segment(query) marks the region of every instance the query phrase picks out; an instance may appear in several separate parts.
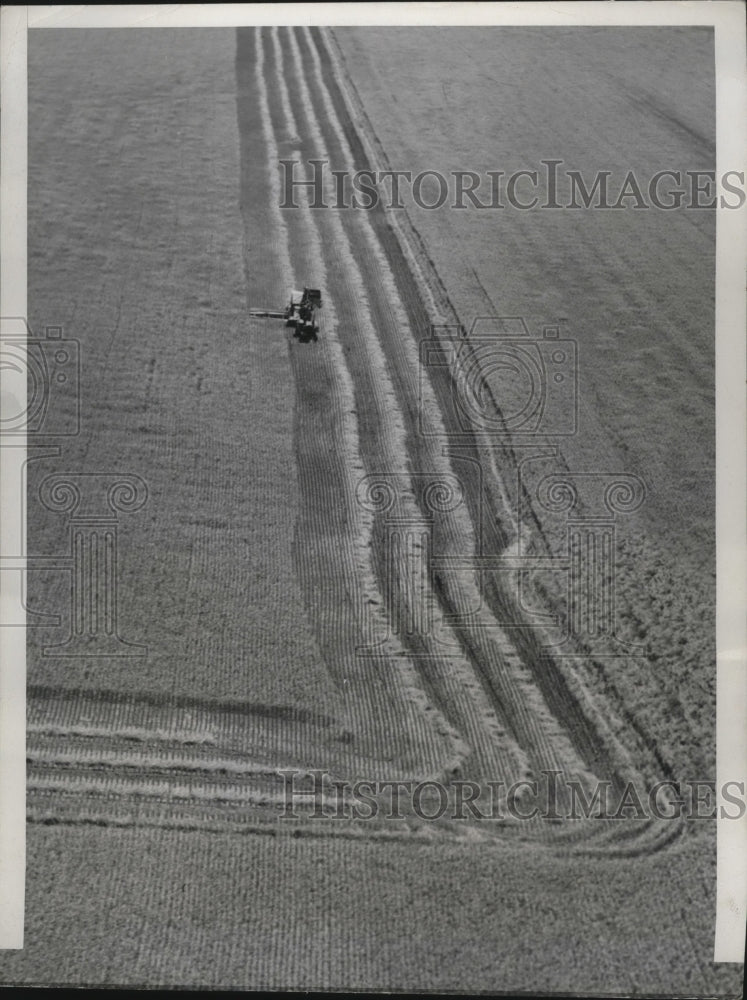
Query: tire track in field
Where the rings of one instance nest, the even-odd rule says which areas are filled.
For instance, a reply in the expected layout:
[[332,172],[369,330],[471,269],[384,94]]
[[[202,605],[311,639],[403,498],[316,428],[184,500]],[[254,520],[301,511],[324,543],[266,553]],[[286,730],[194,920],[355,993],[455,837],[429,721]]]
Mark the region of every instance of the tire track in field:
[[[515,649],[507,640],[497,622],[483,606],[470,574],[442,573],[443,600],[447,608],[480,607],[475,625],[458,629],[463,648],[468,652],[474,673],[480,679],[513,736],[528,754],[535,770],[553,769],[563,762],[568,773],[584,772],[584,767],[572,749],[566,735],[545,706]],[[398,400],[407,417],[409,431],[404,444],[409,465],[447,474],[453,470],[432,438],[420,438],[415,432],[420,402],[430,422],[441,424],[439,412],[431,393],[419,400],[418,370],[419,360],[408,316],[399,296],[392,271],[365,212],[348,211],[332,214],[341,215],[357,252],[364,254],[367,293],[373,309],[382,350],[381,360],[395,381]],[[325,154],[351,172],[356,165],[323,76],[319,54],[306,32],[298,32],[305,39],[304,53],[308,76],[314,68],[314,86],[309,88],[315,104],[317,120],[324,124]],[[462,555],[475,552],[475,538],[464,508],[450,516],[446,540],[449,554]]]
[[[528,663],[536,665],[536,679],[553,710],[567,720],[568,728],[583,754],[593,747],[598,769],[606,769],[605,778],[637,778],[628,751],[615,736],[615,731],[626,730],[626,740],[635,746],[653,774],[671,778],[671,772],[654,741],[645,733],[628,708],[621,703],[617,689],[609,675],[604,675],[604,684],[611,696],[604,701],[604,715],[571,664],[548,655],[538,641],[544,638],[540,629],[512,630],[511,637],[523,647],[523,655]],[[460,319],[424,242],[406,212],[379,212],[378,233],[392,259],[403,254],[422,293],[422,307],[433,322],[459,324]],[[346,130],[362,164],[390,171],[391,165],[346,67],[344,55],[330,29],[314,29],[319,44],[328,53],[330,72],[339,85],[340,118],[350,122]],[[501,477],[491,462],[494,457],[501,468],[515,471],[518,461],[507,434],[486,443],[475,440],[479,460],[490,473],[486,480],[500,483]],[[486,600],[509,620],[519,620],[513,612],[518,586],[499,585],[496,579],[487,574],[482,581]],[[513,501],[523,506],[532,522],[531,529],[545,546],[542,526],[532,510],[531,496],[524,492]],[[489,504],[506,521],[511,521],[511,504],[500,490],[490,497]],[[448,400],[452,388],[442,371],[434,372],[433,386],[441,402]],[[610,698],[615,702],[616,726],[606,721],[611,709]],[[600,674],[606,673],[601,663],[590,661],[590,668]],[[403,268],[395,273],[406,281],[411,280],[408,270]],[[567,469],[562,454],[555,457]],[[407,299],[409,309],[415,300]],[[511,582],[510,573],[502,577]]]
[[[388,295],[396,302],[396,288],[376,243],[364,269],[357,264],[361,253],[371,247],[358,234],[350,233],[338,211],[316,211],[313,217],[322,235],[323,250],[331,259],[330,273],[341,278],[340,310],[349,351],[349,362],[358,394],[358,412],[367,414],[367,422],[361,421],[361,445],[367,470],[382,473],[381,489],[387,490],[386,477],[395,473],[399,481],[410,481],[398,491],[398,515],[406,518],[414,536],[428,532],[427,515],[416,502],[416,489],[410,475],[422,470],[409,455],[407,421],[412,421],[414,400],[410,396],[408,409],[402,405],[402,394],[392,381],[392,366],[382,345],[381,324],[388,325],[397,341],[397,318],[390,306],[382,306]],[[502,705],[484,689],[470,661],[464,659],[464,645],[448,658],[443,655],[430,634],[407,638],[423,677],[445,713],[475,751],[469,772],[483,776],[510,775],[509,781],[526,774],[525,754],[512,737]],[[304,121],[309,131],[309,143],[316,158],[326,159],[333,153],[334,137],[328,130],[336,120],[332,109],[320,103],[319,90],[325,93],[319,72],[317,52],[310,53],[291,30],[283,34],[290,70],[287,76],[297,109],[295,121]],[[380,584],[389,595],[389,607],[398,602],[408,615],[423,609],[413,606],[414,597],[407,587],[407,570],[400,562],[392,578],[380,561],[388,556],[382,544],[376,544]],[[383,518],[378,517],[380,540],[384,531]],[[433,591],[427,596],[436,603],[437,596]],[[315,65],[317,72],[312,84],[312,69]],[[439,473],[439,465],[427,470]]]
[[[165,696],[138,701],[120,692],[81,692],[44,689],[31,697],[27,758],[29,763],[28,818],[35,823],[95,823],[102,826],[139,825],[200,827],[242,833],[312,834],[306,824],[313,804],[297,796],[292,800],[299,821],[288,815],[284,771],[303,772],[323,760],[328,792],[321,791],[322,815],[311,824],[315,833],[372,837],[419,837],[466,841],[535,841],[536,833],[553,853],[631,856],[641,852],[642,839],[648,852],[665,847],[679,834],[679,823],[632,820],[590,821],[596,836],[589,838],[590,824],[573,821],[546,831],[506,815],[501,804],[497,820],[467,824],[462,810],[431,821],[406,807],[402,823],[388,816],[386,798],[381,802],[377,820],[340,824],[334,780],[350,773],[350,759],[329,743],[328,720],[297,710],[280,713],[272,706],[223,705],[186,698],[178,714]],[[381,761],[360,759],[357,768],[363,774],[377,773]],[[50,722],[49,703],[57,704],[56,722]],[[357,802],[345,793],[348,808]],[[299,758],[299,747],[305,748],[306,758]],[[288,821],[276,825],[281,813]]]
[[[571,665],[549,657],[534,629],[522,629],[508,633],[509,661],[519,682],[518,700],[512,704],[520,720],[529,704],[533,714],[528,732],[532,734],[537,717],[546,725],[552,746],[546,759],[539,758],[540,769],[551,768],[557,763],[565,764],[565,774],[572,773],[579,755],[586,765],[585,776],[595,775],[621,791],[626,781],[641,781],[629,755]],[[368,229],[369,246],[374,243],[373,257],[385,250],[384,279],[370,266],[366,268],[370,298],[376,302],[376,288],[402,289],[401,308],[406,309],[411,321],[399,322],[399,332],[416,336],[418,320],[443,321],[435,302],[446,307],[448,318],[458,320],[442,284],[422,246],[419,258],[408,253],[409,242],[395,213],[384,214],[380,206],[377,211],[342,211],[342,216],[353,228],[355,220]],[[340,62],[330,53],[329,32],[313,28],[314,42],[309,39],[309,29],[302,30],[315,68],[317,86],[311,89],[325,125],[328,153],[334,149],[329,133],[336,133],[343,165],[348,171],[377,165],[375,156],[367,160],[362,137],[352,125],[356,118],[369,126],[363,108],[352,103]],[[482,592],[491,607],[501,613],[501,620],[521,621],[521,610],[510,591],[488,575]],[[396,349],[404,338],[397,338],[397,327],[380,322],[376,326],[389,334],[381,339],[396,375],[409,369]],[[641,832],[641,851],[662,840],[662,825],[654,824],[650,835],[639,826],[632,828]],[[492,472],[496,467],[490,456],[494,443],[487,450],[476,440],[477,454]],[[478,646],[471,660],[478,669],[491,660]],[[409,443],[422,462],[422,439],[413,433]],[[541,735],[531,748],[536,769],[543,742]],[[527,730],[512,730],[525,750]],[[499,488],[497,510],[505,511],[505,492]],[[667,822],[664,841],[669,840],[674,823]],[[411,353],[409,371],[417,368],[418,358]],[[403,408],[407,413],[407,396],[399,385]],[[505,448],[498,447],[496,456],[506,462]],[[412,279],[417,273],[422,285],[412,289]],[[392,272],[387,263],[396,260],[401,265]],[[562,762],[553,753],[558,747],[563,749]],[[414,431],[411,407],[409,429]],[[364,132],[364,136],[375,144],[377,140]],[[368,226],[368,216],[373,217],[374,227]],[[474,636],[467,632],[466,643]],[[325,56],[323,68],[319,52]],[[405,218],[403,228],[411,224]]]
[[[375,379],[370,379],[370,369],[363,368],[363,373],[367,380],[365,398],[356,400],[356,409],[364,436],[370,441],[377,442],[390,439],[403,432],[395,409],[390,406],[393,394],[390,387],[382,394],[382,390]],[[376,342],[365,311],[366,297],[360,281],[360,273],[356,271],[347,286],[339,289],[340,278],[332,281],[331,292],[340,299],[347,330],[358,330],[362,323],[369,324],[364,331],[364,341],[358,345],[358,350],[349,356],[353,362]],[[392,643],[391,638],[387,641],[391,649],[374,663],[363,660],[362,669],[381,673],[387,669],[391,674],[391,656],[402,656],[401,647]],[[323,243],[328,254],[328,246],[335,246],[341,231],[334,229],[330,231],[320,230],[316,243],[321,256]],[[343,255],[332,258],[331,265],[337,276],[349,269],[350,256]],[[318,213],[312,213],[302,199],[300,211],[307,221],[314,215],[314,221],[318,222]],[[285,70],[281,69],[277,83],[281,96],[285,91]],[[432,702],[424,707],[437,718],[440,714],[433,706]],[[412,687],[419,687],[423,682],[415,675],[411,681]],[[368,451],[369,464],[376,459],[376,450]],[[459,759],[453,758],[447,769],[459,764]],[[394,719],[390,718],[384,722],[390,730]],[[371,559],[370,542],[366,555],[367,561]],[[395,669],[395,674],[401,670],[401,659]],[[464,746],[460,751],[460,757],[469,750]],[[359,310],[350,307],[353,302]],[[361,372],[358,376],[359,388]],[[293,130],[298,131],[294,123]]]
[[[633,828],[637,832],[641,830],[641,826],[639,823],[638,826]],[[594,755],[592,758],[596,763],[598,759],[598,755]],[[479,656],[476,658],[478,663],[480,660]],[[611,739],[614,745],[614,738]],[[615,758],[619,761],[619,756]],[[671,829],[671,824],[669,824],[669,828]],[[328,118],[331,116],[327,116]],[[531,693],[530,696],[531,698]],[[587,832],[588,834],[588,829]]]
[[338,786],[333,772],[311,797],[296,794],[290,799],[284,764],[224,751],[217,758],[210,746],[169,745],[165,740],[139,747],[125,746],[119,736],[99,733],[96,737],[59,735],[44,742],[36,734],[29,749],[28,820],[40,824],[90,824],[108,827],[131,825],[170,828],[187,826],[225,832],[301,836],[317,835],[436,841],[459,843],[522,844],[529,838],[554,854],[596,857],[633,857],[641,854],[644,841],[647,854],[668,847],[680,834],[680,824],[674,821],[594,819],[596,837],[589,838],[589,824],[574,822],[552,828],[556,835],[535,840],[527,822],[500,809],[495,815],[483,814],[483,821],[464,823],[465,815],[452,798],[443,816],[414,811],[412,801],[399,802],[403,810],[395,816],[385,795],[362,799],[348,786]]
[[[374,219],[380,239],[384,242],[388,256],[395,259],[404,255],[412,270],[421,280],[420,303],[411,291],[408,295],[407,285],[412,279],[406,267],[395,270],[395,275],[404,287],[403,296],[411,315],[416,317],[412,325],[443,321],[444,315],[452,324],[459,321],[443,285],[424,247],[415,234],[407,232],[412,228],[410,221],[399,213],[390,213],[382,220],[383,210],[378,208],[378,225],[376,209],[369,213]],[[372,130],[360,101],[340,65],[340,55],[331,54],[329,60],[331,67],[329,73],[339,85],[338,116],[348,122],[345,130],[349,141],[356,149],[356,168],[375,166],[388,168],[389,164]],[[599,744],[594,725],[574,708],[574,698],[563,692],[562,677],[548,681],[545,671],[539,670],[536,677],[543,691],[567,717],[573,731],[579,732],[582,742],[579,751],[588,753],[590,745]],[[315,29],[316,42],[329,55],[333,44],[327,34]],[[530,661],[539,661],[538,647],[529,641],[529,647],[534,646],[531,657],[524,642],[523,659]],[[499,449],[499,456],[512,467],[516,464],[514,456]],[[502,611],[508,605],[516,606],[505,591],[500,596]],[[476,451],[481,463],[485,457],[484,451]],[[394,231],[397,240],[387,236],[387,230]],[[451,388],[442,386],[443,393],[449,394]],[[353,128],[352,122],[358,123],[362,131]],[[475,444],[476,449],[481,448],[479,439]]]
[[[276,212],[288,236],[288,274],[293,287],[306,284],[324,289],[323,338],[313,347],[289,342],[297,390],[296,451],[306,499],[296,532],[296,554],[311,616],[316,625],[330,670],[344,688],[350,728],[357,735],[371,734],[386,758],[388,745],[414,769],[439,770],[445,754],[456,760],[465,752],[457,735],[436,712],[426,715],[427,702],[414,672],[397,641],[389,641],[388,670],[375,672],[355,655],[355,630],[363,624],[368,613],[383,620],[383,605],[370,564],[371,515],[355,502],[355,487],[364,470],[360,454],[359,407],[338,334],[338,307],[334,282],[330,282],[322,241],[306,202],[285,221],[278,207]],[[275,166],[279,157],[277,136],[287,134],[294,140],[300,130],[290,105],[276,29],[255,33],[258,85],[262,106],[272,194],[276,206],[281,205]],[[335,589],[329,585],[343,572],[343,585]],[[333,414],[327,413],[330,398],[336,403]],[[264,74],[274,83],[270,89],[265,85]]]

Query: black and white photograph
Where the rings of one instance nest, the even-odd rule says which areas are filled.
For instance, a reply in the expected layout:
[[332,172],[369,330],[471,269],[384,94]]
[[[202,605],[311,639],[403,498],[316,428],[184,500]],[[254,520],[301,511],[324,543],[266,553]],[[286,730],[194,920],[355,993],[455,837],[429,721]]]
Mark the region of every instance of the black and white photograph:
[[2,503],[0,538],[0,984],[8,986],[741,998],[747,889],[747,732],[745,650],[745,5],[726,3],[317,4],[3,8],[0,335]]

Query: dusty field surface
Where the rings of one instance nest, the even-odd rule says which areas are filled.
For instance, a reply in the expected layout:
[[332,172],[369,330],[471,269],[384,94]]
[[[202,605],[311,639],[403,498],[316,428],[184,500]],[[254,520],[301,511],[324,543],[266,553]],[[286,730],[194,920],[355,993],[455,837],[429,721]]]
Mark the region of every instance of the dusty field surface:
[[[56,325],[81,342],[81,434],[29,465],[29,552],[73,557],[92,524],[41,505],[48,473],[140,475],[148,501],[117,521],[117,629],[131,656],[102,656],[94,584],[95,562],[33,574],[29,607],[61,614],[60,626],[29,629],[29,870],[26,950],[0,957],[3,981],[261,987],[735,993],[735,971],[712,966],[714,823],[642,820],[497,823],[390,821],[282,820],[281,767],[323,768],[342,778],[426,778],[516,781],[556,770],[583,787],[712,777],[711,661],[690,630],[704,704],[691,722],[676,713],[673,690],[689,691],[667,662],[663,642],[615,662],[547,653],[511,572],[477,573],[465,557],[516,554],[514,441],[494,445],[469,432],[452,455],[441,447],[450,425],[447,376],[420,377],[419,342],[444,309],[463,320],[486,307],[460,288],[468,239],[455,216],[400,222],[380,213],[280,210],[278,158],[319,157],[348,170],[369,156],[429,155],[449,121],[415,139],[422,108],[394,102],[408,38],[366,33],[243,29],[232,31],[35,32],[30,41],[29,295],[35,332]],[[593,341],[605,311],[621,310],[623,257],[609,249],[608,273],[585,272],[612,234],[590,234],[570,292],[562,269],[537,265],[549,297],[535,313],[521,305],[533,282],[508,258],[520,235],[508,222],[500,272],[517,283],[504,313],[551,322],[561,305],[588,355],[583,457],[573,439],[564,463],[656,477],[657,455],[641,415],[656,394],[647,381],[636,401],[618,392],[599,359],[614,347]],[[691,549],[673,528],[665,537],[656,499],[621,538],[620,596],[627,628],[655,628],[640,608],[670,598],[673,626],[701,597],[702,565],[675,602],[655,574],[684,577]],[[553,54],[576,101],[614,66],[625,80],[640,67],[624,53],[570,70],[562,45],[528,34],[510,49],[521,65]],[[278,321],[250,317],[249,307],[282,305],[286,289],[307,284],[324,289],[320,340],[304,346]],[[690,243],[652,225],[643,273],[672,248],[688,260],[697,253],[705,297],[712,239],[705,214]],[[700,343],[681,375],[709,385],[709,307],[700,305]],[[621,437],[636,454],[626,458],[605,424],[607,395],[638,424]],[[533,121],[534,137],[548,114],[544,93],[525,89],[517,120]],[[477,233],[470,268],[490,290],[496,263]],[[696,396],[706,424],[687,428],[703,448],[701,470],[713,467],[708,406]],[[644,104],[623,126],[637,139],[641,114],[655,147],[662,117]],[[693,523],[712,562],[707,490],[693,507]],[[547,610],[563,603],[556,586],[540,579],[527,593]],[[80,628],[89,633],[87,655],[50,649]],[[655,363],[666,355],[658,325],[630,336],[649,340]],[[551,530],[538,518],[527,542],[542,554]],[[526,216],[521,222],[542,245],[544,219]],[[589,320],[579,296],[587,287],[597,310]],[[493,109],[485,88],[476,95],[487,117]],[[452,58],[429,34],[430,55]],[[441,558],[437,574],[425,572],[431,551]],[[386,131],[385,101],[398,108]]]
[[[597,995],[636,991],[643,995],[738,995],[737,979],[726,968],[709,966],[710,932],[699,913],[711,902],[712,869],[693,874],[702,863],[702,844],[681,842],[663,865],[657,856],[637,861],[633,868],[603,863],[592,870],[581,858],[549,866],[545,859],[506,847],[436,847],[416,844],[334,841],[334,846],[306,839],[31,825],[29,832],[29,860],[35,873],[29,884],[26,955],[2,955],[3,980],[17,977],[41,983],[98,983],[281,989],[349,988],[507,992],[559,991]],[[680,904],[688,895],[698,901],[695,907]]]

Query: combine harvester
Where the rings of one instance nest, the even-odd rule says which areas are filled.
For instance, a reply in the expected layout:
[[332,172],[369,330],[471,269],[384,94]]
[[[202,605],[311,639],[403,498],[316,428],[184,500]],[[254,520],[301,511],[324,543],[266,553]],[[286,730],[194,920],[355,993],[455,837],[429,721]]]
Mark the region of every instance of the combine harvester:
[[320,309],[322,305],[321,293],[319,289],[305,287],[303,291],[291,290],[289,298],[289,303],[284,310],[256,309],[249,309],[250,315],[257,317],[285,319],[286,325],[294,327],[294,336],[303,343],[318,340],[319,326],[315,319],[315,310]]

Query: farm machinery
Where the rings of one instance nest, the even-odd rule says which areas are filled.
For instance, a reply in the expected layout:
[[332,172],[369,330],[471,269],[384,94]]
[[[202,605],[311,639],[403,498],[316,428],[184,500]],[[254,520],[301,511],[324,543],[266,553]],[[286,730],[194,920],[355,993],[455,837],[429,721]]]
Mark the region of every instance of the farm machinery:
[[304,286],[303,290],[291,290],[287,306],[282,310],[252,309],[249,314],[256,316],[284,319],[286,326],[294,327],[294,336],[303,343],[318,340],[319,326],[315,319],[315,312],[322,307],[321,290]]

